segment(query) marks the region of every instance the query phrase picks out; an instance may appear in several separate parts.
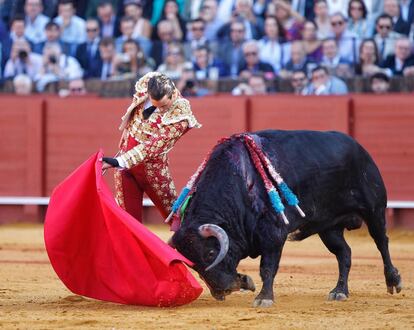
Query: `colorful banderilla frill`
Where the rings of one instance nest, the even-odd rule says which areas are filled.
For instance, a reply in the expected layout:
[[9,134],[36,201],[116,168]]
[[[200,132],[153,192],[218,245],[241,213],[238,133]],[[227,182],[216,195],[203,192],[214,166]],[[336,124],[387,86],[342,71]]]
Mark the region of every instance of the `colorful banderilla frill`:
[[[299,206],[299,201],[297,197],[288,186],[279,173],[275,169],[266,155],[258,146],[250,134],[240,134],[233,136],[241,139],[244,143],[252,159],[254,165],[261,177],[263,181],[273,208],[280,216],[286,225],[289,223],[284,211],[285,207],[280,197],[279,192],[290,206],[294,206],[302,217],[305,217],[305,214]],[[181,192],[179,196],[172,206],[172,211],[165,222],[169,222],[172,216],[180,210],[180,208],[195,188],[195,183],[207,164],[214,147],[208,154],[188,182]],[[231,137],[219,139],[216,146],[230,139]],[[272,183],[271,178],[277,183],[277,189]],[[266,170],[270,174],[271,180],[268,176]]]

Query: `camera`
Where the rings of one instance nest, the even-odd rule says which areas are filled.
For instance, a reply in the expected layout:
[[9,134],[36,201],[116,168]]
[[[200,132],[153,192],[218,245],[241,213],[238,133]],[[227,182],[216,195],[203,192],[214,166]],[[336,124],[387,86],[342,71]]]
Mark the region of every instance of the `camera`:
[[194,88],[195,84],[194,80],[187,80],[185,86],[186,89],[190,89]]
[[53,64],[56,64],[57,62],[57,57],[54,55],[50,55],[49,58],[49,62]]
[[18,55],[19,59],[23,61],[27,59],[28,55],[27,51],[23,50],[20,50],[18,53]]

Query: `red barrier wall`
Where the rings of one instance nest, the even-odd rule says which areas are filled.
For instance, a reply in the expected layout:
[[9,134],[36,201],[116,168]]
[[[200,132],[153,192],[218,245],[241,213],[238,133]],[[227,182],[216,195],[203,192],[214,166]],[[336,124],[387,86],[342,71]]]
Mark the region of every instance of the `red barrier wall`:
[[[357,95],[350,97],[296,97],[292,95],[249,97],[236,97],[224,95],[190,99],[196,118],[203,124],[202,129],[193,129],[179,141],[171,153],[171,169],[178,191],[182,188],[210,149],[214,146],[219,138],[240,132],[267,129],[295,129],[338,130],[354,136],[371,154],[382,172],[388,191],[389,199],[414,200],[414,177],[413,173],[414,159],[414,113],[412,109],[414,96],[401,94],[381,97],[377,96]],[[2,133],[0,167],[0,196],[49,196],[55,186],[101,146],[107,155],[115,155],[120,135],[118,128],[121,117],[130,103],[130,99],[104,99],[91,96],[62,99],[54,96],[21,97],[11,96],[1,96],[0,127]],[[10,206],[0,205],[0,221],[40,219],[44,209],[37,206]],[[112,186],[112,173],[108,172],[106,176]]]

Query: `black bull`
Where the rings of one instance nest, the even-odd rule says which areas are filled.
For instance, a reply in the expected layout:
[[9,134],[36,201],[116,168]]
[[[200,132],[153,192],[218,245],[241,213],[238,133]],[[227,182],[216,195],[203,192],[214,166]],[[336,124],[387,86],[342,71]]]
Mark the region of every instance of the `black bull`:
[[196,189],[189,202],[181,227],[172,238],[172,244],[185,256],[195,263],[194,268],[206,282],[215,298],[221,300],[233,291],[244,289],[255,290],[254,285],[249,276],[237,273],[236,269],[241,259],[261,256],[260,273],[263,285],[254,302],[253,306],[269,306],[274,302],[273,281],[278,269],[283,247],[289,233],[291,238],[298,241],[316,233],[331,253],[335,254],[339,267],[339,278],[336,286],[327,297],[332,300],[342,300],[348,297],[348,276],[351,265],[351,250],[344,238],[344,229],[358,229],[364,221],[383,259],[386,284],[389,292],[401,291],[401,277],[391,261],[385,227],[386,223],[385,212],[387,199],[385,187],[378,169],[369,154],[353,139],[341,133],[335,132],[293,131],[268,131],[252,133],[255,141],[268,156],[271,162],[297,196],[306,217],[302,218],[293,207],[286,206],[286,214],[290,222],[286,226],[273,209],[261,179],[242,140],[234,137],[216,147],[196,184]]

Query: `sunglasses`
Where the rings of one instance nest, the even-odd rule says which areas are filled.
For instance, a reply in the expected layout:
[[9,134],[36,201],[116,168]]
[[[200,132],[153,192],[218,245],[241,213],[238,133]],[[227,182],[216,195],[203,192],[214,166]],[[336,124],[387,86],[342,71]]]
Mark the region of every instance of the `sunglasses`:
[[230,31],[233,32],[242,33],[245,31],[241,29],[231,29]]
[[292,78],[292,82],[301,82],[305,80],[307,78],[303,77],[299,77],[301,78]]
[[330,25],[335,26],[342,26],[344,23],[344,21],[334,21],[330,23],[332,24]]
[[86,31],[89,32],[96,32],[99,30],[96,28],[87,28]]
[[349,9],[354,10],[362,11],[363,9],[364,8],[357,6],[359,7],[354,6],[350,6],[352,7]]
[[245,52],[244,55],[247,56],[257,56],[257,52]]
[[204,27],[192,27],[191,30],[194,31],[204,31]]

